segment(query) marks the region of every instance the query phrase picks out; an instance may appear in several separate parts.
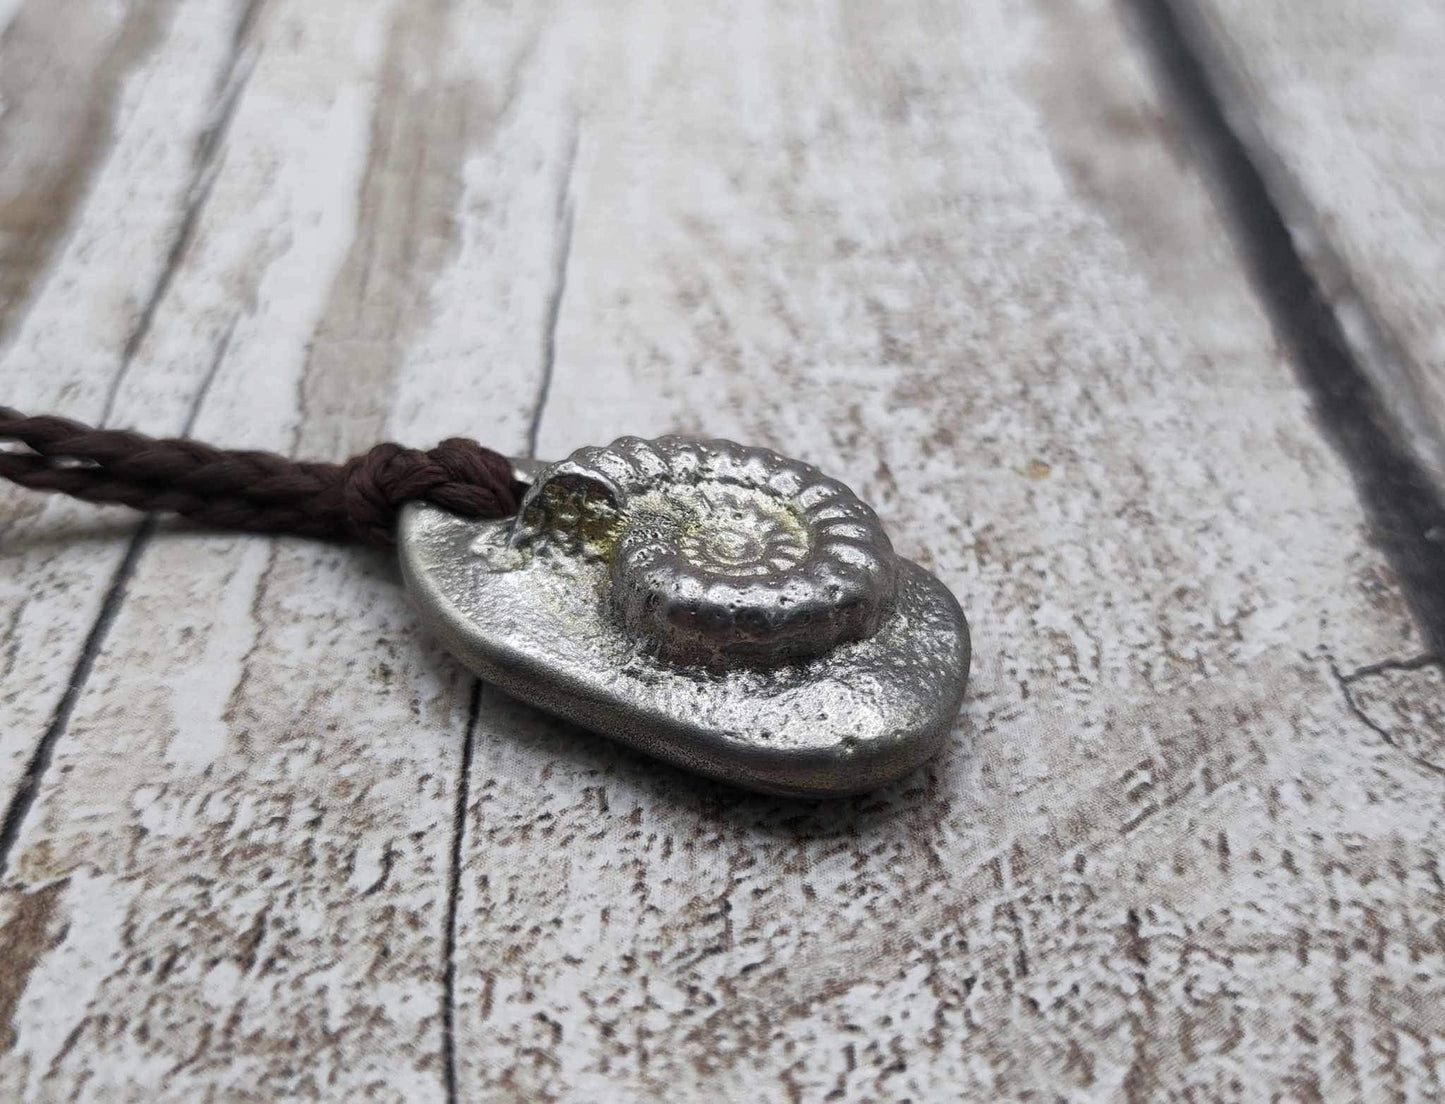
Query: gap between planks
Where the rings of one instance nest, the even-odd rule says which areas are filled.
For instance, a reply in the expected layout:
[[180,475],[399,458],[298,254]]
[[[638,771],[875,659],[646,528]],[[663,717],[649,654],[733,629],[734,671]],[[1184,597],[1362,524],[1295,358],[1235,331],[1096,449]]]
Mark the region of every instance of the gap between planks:
[[[11,854],[52,759],[56,745],[67,729],[77,703],[126,597],[128,586],[145,551],[158,529],[158,515],[147,514],[132,534],[126,550],[107,587],[95,620],[89,629],[62,696],[21,777],[0,824],[0,879],[7,871]],[[211,363],[192,400],[182,431],[182,437],[192,432],[223,362],[240,315],[234,317],[221,336]]]
[[1230,118],[1223,94],[1202,60],[1199,47],[1187,32],[1177,0],[1124,0],[1159,85],[1189,134],[1191,147],[1248,274],[1299,379],[1312,400],[1315,417],[1348,468],[1377,543],[1393,568],[1432,655],[1445,655],[1445,589],[1438,584],[1445,575],[1445,500],[1421,463],[1404,444],[1403,431],[1346,338],[1342,320],[1297,247],[1280,204],[1269,188],[1266,173]]
[[[443,980],[443,1081],[447,1104],[456,1104],[458,1099],[455,1036],[456,1006],[456,931],[461,892],[461,877],[468,805],[470,798],[470,778],[485,681],[474,678],[465,732],[453,819],[445,916]],[[541,424],[550,396],[555,367],[557,328],[566,291],[573,237],[574,209],[572,189],[579,139],[578,121],[574,116],[570,128],[570,136],[558,176],[556,211],[557,240],[554,250],[551,287],[544,316],[542,348],[542,369],[527,437],[527,458],[535,461]]]

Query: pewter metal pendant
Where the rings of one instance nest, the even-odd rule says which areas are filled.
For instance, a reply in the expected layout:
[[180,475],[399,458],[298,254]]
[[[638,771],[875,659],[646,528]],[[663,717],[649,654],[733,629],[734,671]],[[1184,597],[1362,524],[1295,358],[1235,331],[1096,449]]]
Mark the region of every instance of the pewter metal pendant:
[[960,709],[971,659],[967,623],[953,595],[925,569],[896,555],[875,513],[843,485],[804,463],[726,441],[624,438],[605,448],[585,447],[556,465],[518,462],[518,478],[529,485],[516,519],[468,522],[424,503],[407,506],[401,518],[400,543],[403,572],[422,614],[451,650],[484,678],[530,703],[685,768],[765,792],[817,796],[865,791],[903,775],[936,752]]

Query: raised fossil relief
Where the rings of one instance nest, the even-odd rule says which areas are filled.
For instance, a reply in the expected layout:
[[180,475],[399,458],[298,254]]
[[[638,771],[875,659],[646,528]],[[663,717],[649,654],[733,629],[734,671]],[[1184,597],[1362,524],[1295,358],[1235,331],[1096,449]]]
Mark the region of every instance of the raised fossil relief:
[[403,570],[422,613],[451,649],[483,677],[517,697],[670,762],[755,789],[798,795],[840,794],[874,788],[915,768],[935,752],[958,715],[971,656],[966,620],[951,593],[923,568],[896,555],[875,513],[842,484],[806,464],[732,442],[626,438],[535,471],[516,519],[468,522],[426,504],[406,507],[400,530]]

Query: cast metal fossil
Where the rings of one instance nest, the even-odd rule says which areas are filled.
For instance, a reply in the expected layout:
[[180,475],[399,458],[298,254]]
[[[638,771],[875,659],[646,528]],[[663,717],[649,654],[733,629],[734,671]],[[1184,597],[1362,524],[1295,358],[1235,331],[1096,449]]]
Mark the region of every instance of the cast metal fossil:
[[673,763],[752,788],[788,794],[824,795],[867,790],[902,775],[933,754],[958,714],[971,657],[966,621],[953,595],[926,570],[896,555],[876,515],[843,484],[796,460],[726,441],[623,437],[610,446],[581,448],[565,461],[522,471],[530,484],[516,519],[467,522],[428,505],[412,504],[402,513],[402,567],[422,613],[451,649],[482,676],[524,700]]

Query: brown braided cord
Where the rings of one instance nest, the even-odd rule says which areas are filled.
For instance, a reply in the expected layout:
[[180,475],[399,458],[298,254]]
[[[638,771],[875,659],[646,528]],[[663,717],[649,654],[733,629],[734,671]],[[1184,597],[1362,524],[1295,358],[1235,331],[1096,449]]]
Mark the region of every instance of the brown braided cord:
[[424,500],[467,518],[498,518],[513,515],[518,508],[511,464],[505,457],[470,440],[454,437],[427,451],[384,442],[342,464],[294,460],[269,452],[221,449],[186,438],[157,439],[130,431],[99,429],[54,416],[27,416],[0,405],[0,441],[19,441],[31,451],[0,451],[0,477],[36,490],[59,492],[93,502],[126,505],[140,510],[174,512],[207,527],[391,545],[399,508],[407,501]]

